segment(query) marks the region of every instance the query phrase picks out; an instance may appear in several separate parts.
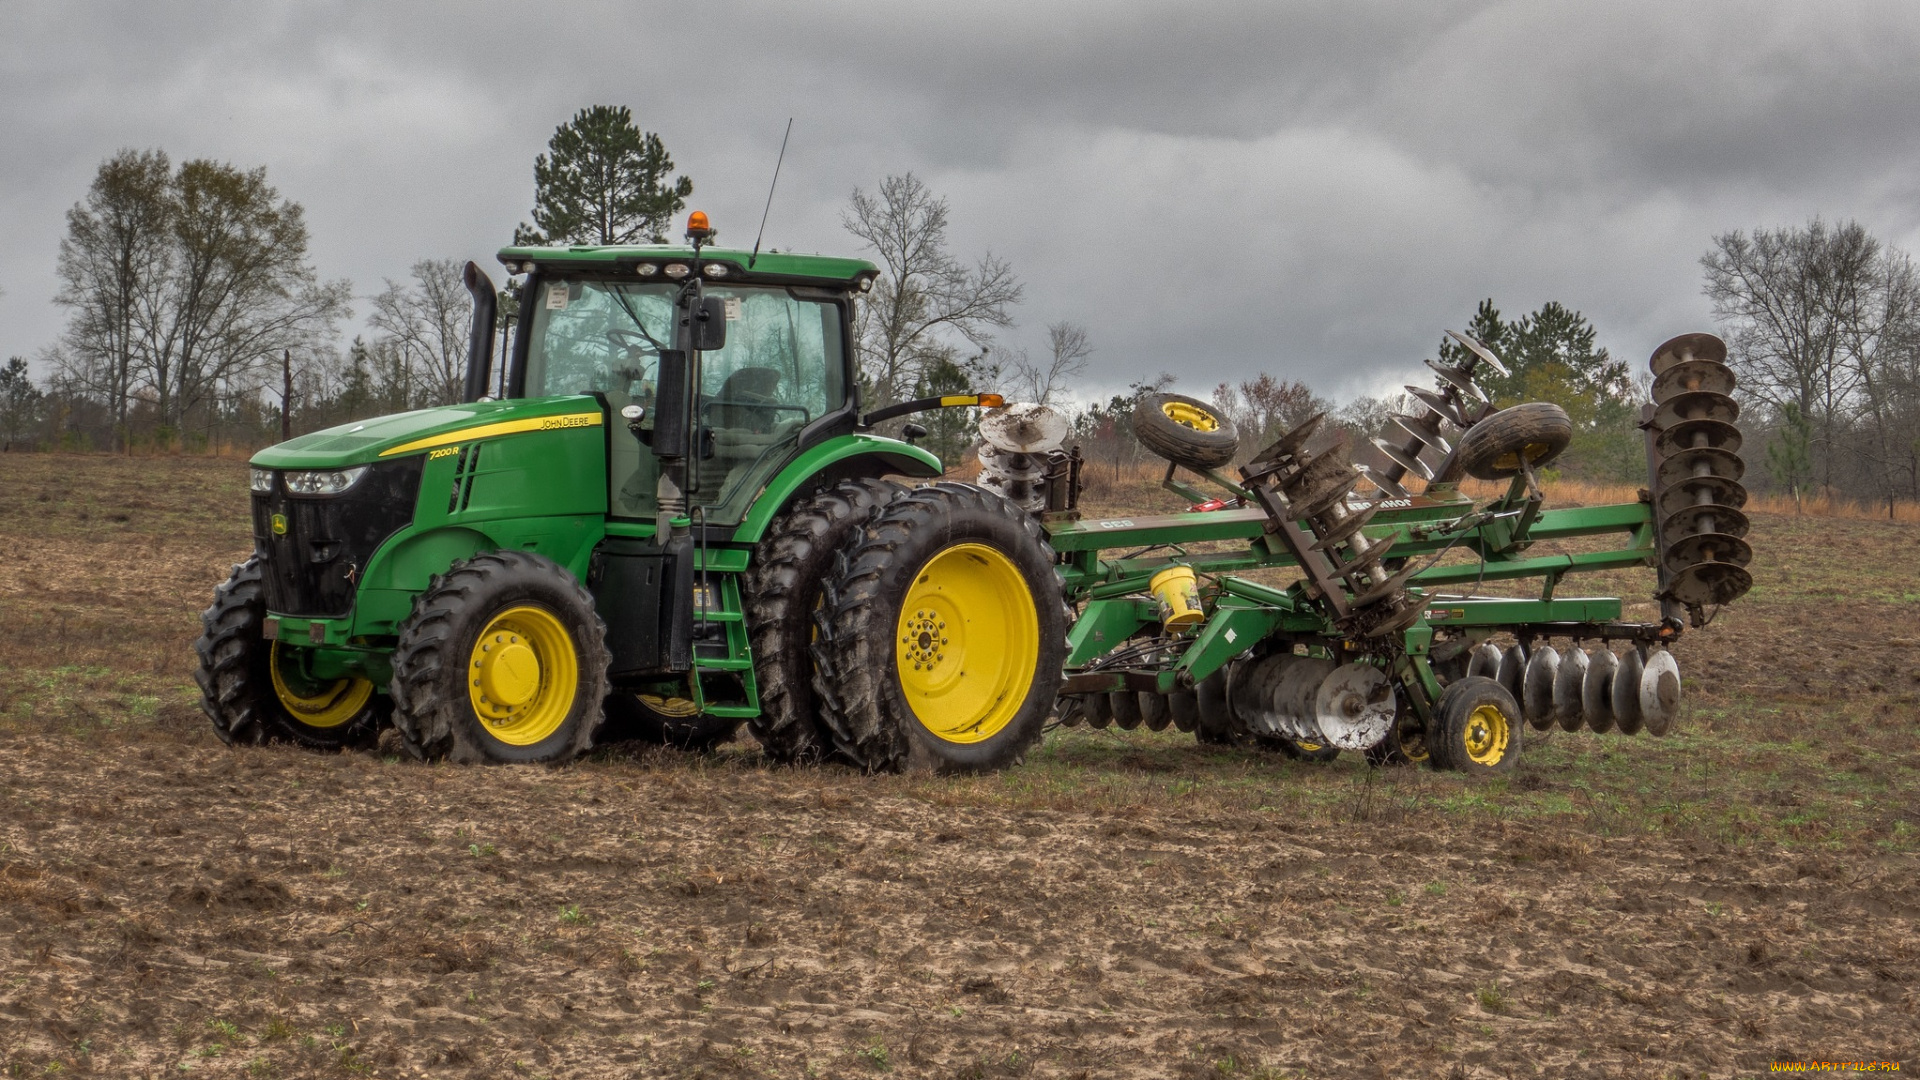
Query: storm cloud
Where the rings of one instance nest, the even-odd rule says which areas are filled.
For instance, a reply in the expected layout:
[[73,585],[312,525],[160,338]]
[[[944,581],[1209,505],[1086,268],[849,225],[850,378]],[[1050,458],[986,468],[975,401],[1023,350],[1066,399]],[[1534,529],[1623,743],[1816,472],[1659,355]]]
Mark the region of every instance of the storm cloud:
[[795,126],[766,241],[781,248],[849,252],[838,214],[852,189],[910,169],[951,202],[955,250],[1011,259],[1028,291],[1005,345],[1036,347],[1053,319],[1084,323],[1098,352],[1084,394],[1168,370],[1190,391],[1267,369],[1339,396],[1390,389],[1487,295],[1513,314],[1556,299],[1589,315],[1609,348],[1636,361],[1663,337],[1711,325],[1696,260],[1716,232],[1850,217],[1909,250],[1920,230],[1920,9],[1908,4],[1150,4],[1113,1],[1077,4],[135,4],[9,3],[0,12],[0,237],[0,355],[32,355],[60,334],[54,267],[64,218],[103,158],[126,146],[265,167],[281,194],[306,206],[318,271],[370,295],[422,256],[491,259],[532,205],[532,163],[556,125],[589,103],[623,104],[664,140],[728,243],[751,244],[786,118]]

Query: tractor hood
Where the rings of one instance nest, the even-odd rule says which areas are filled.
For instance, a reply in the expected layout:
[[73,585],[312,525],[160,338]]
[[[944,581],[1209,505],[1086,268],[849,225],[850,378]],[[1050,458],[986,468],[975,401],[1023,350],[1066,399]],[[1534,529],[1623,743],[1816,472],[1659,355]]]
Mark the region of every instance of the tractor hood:
[[486,401],[425,409],[352,422],[305,435],[257,452],[250,463],[261,468],[329,469],[349,467],[426,451],[472,439],[566,426],[598,426],[601,422],[600,405],[593,397],[583,395],[526,400]]

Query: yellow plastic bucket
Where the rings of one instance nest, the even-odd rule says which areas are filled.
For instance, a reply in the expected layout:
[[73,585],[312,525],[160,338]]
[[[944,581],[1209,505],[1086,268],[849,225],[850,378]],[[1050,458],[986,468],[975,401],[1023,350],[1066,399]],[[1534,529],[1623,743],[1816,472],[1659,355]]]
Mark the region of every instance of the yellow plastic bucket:
[[1161,571],[1150,578],[1150,589],[1158,603],[1159,614],[1165,631],[1175,633],[1204,621],[1205,616],[1200,606],[1195,572],[1188,566],[1174,566]]

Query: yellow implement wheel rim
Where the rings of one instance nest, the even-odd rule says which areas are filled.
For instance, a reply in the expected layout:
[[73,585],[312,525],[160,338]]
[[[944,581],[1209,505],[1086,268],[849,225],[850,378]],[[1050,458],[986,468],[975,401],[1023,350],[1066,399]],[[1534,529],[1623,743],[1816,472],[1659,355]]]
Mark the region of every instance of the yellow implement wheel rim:
[[1517,470],[1521,467],[1522,453],[1529,464],[1541,460],[1552,448],[1548,443],[1529,443],[1520,451],[1507,453],[1496,458],[1493,463],[1494,467],[1501,470]]
[[1510,722],[1497,705],[1487,704],[1476,707],[1468,718],[1464,735],[1464,745],[1469,758],[1480,765],[1496,766],[1507,753],[1510,737]]
[[489,621],[472,646],[467,672],[469,696],[473,710],[490,736],[514,747],[537,745],[562,727],[573,707],[578,685],[579,662],[571,636],[557,617],[541,607],[519,606],[501,612]]
[[700,711],[698,705],[692,700],[681,698],[669,698],[643,693],[635,695],[641,703],[659,715],[675,718],[684,718],[694,716]]
[[963,744],[982,742],[1001,732],[1019,712],[1035,677],[1039,640],[1038,610],[1018,567],[1002,552],[982,544],[964,543],[940,551],[922,568],[907,594],[896,628],[896,667],[907,704],[927,731],[944,741]]
[[283,671],[280,644],[276,639],[270,650],[271,681],[277,698],[283,708],[298,722],[312,728],[329,729],[345,724],[361,712],[374,692],[373,682],[354,676],[342,677],[320,688],[313,694],[303,694],[290,685]]
[[1194,430],[1204,432],[1218,431],[1219,423],[1216,417],[1206,409],[1185,402],[1169,401],[1161,405],[1162,412],[1173,422]]

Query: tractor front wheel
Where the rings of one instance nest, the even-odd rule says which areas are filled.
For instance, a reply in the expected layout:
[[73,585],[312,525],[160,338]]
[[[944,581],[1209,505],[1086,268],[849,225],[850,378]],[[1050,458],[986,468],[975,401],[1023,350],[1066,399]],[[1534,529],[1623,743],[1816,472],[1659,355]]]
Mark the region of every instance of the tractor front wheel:
[[309,674],[300,648],[264,639],[265,606],[261,563],[257,556],[237,566],[228,581],[217,589],[213,605],[203,614],[203,633],[194,646],[200,662],[195,678],[201,690],[203,707],[221,740],[230,745],[254,745],[282,740],[320,751],[372,747],[391,707],[370,681],[361,677],[317,678]]
[[868,771],[928,768],[940,771],[986,771],[1014,764],[1037,742],[1054,707],[1067,649],[1068,615],[1052,552],[1033,519],[1004,498],[973,486],[939,482],[898,497],[863,530],[863,539],[825,586],[828,627],[816,672],[816,694],[840,752]]
[[549,559],[524,551],[500,551],[478,554],[434,578],[401,628],[393,659],[394,723],[410,753],[424,760],[444,758],[465,762],[557,763],[572,759],[587,748],[607,693],[608,658],[602,625],[590,595],[570,573]]

